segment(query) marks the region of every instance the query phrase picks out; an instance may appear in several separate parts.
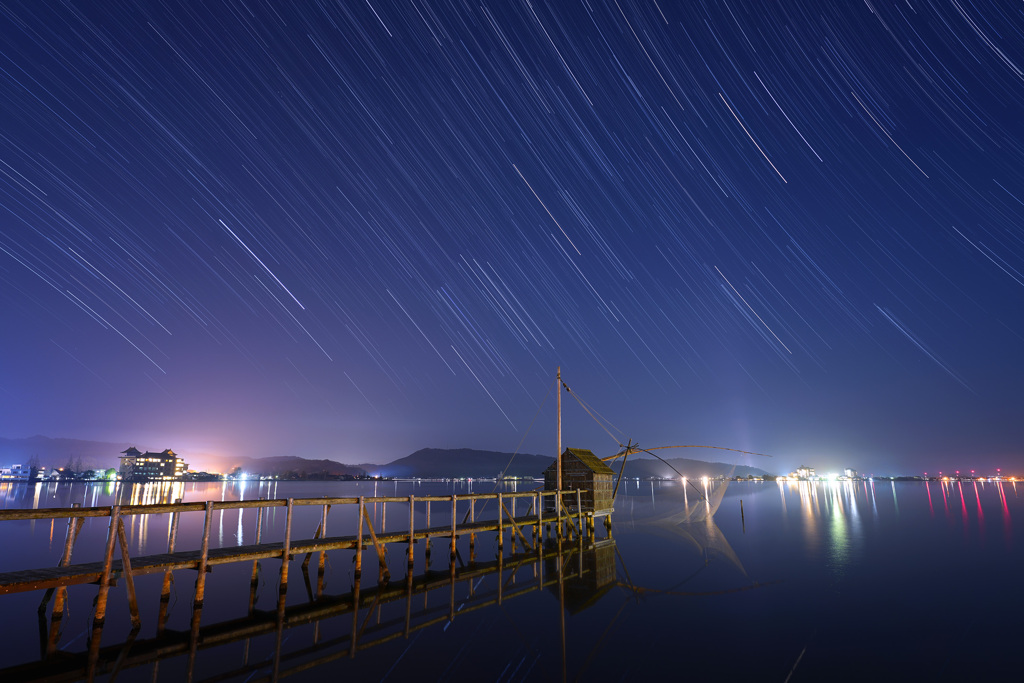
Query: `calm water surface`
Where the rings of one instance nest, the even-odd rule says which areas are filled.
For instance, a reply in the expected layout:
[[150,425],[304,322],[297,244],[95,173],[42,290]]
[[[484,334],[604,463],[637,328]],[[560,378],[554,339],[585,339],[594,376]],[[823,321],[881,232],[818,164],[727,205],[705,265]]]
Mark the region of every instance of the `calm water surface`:
[[[354,677],[358,680],[537,680],[640,681],[653,675],[701,681],[956,680],[1021,680],[1015,657],[1024,600],[1016,581],[1024,564],[1013,521],[1024,520],[1024,487],[1009,483],[731,483],[711,522],[688,523],[682,519],[701,506],[702,483],[628,481],[620,489],[610,538],[595,552],[567,554],[560,600],[555,560],[465,579],[461,566],[451,584],[445,544],[436,542],[429,573],[419,545],[413,574],[438,580],[437,590],[378,604],[368,597],[355,613],[334,608],[352,600],[353,551],[329,553],[321,598],[316,597],[316,555],[311,565],[312,585],[307,589],[298,557],[291,564],[283,626],[242,638],[239,624],[276,622],[280,561],[263,560],[254,616],[248,613],[250,563],[218,566],[209,575],[199,631],[192,631],[194,571],[177,571],[164,635],[156,635],[161,574],[136,578],[143,627],[132,639],[124,588],[112,588],[101,644],[111,665],[97,680],[178,681],[187,679],[190,657],[181,647],[196,632],[191,680],[254,681],[280,679],[312,681]],[[85,661],[95,586],[72,586],[56,654],[42,660],[48,622],[41,626],[37,611],[43,592],[0,596],[0,681],[39,680],[55,675],[61,661]],[[118,494],[122,503],[334,496],[415,496],[492,491],[493,483],[345,483],[289,482],[269,486],[249,483],[136,487]],[[67,522],[0,522],[0,572],[56,565],[63,547]],[[110,506],[115,490],[103,485],[0,485],[0,508]],[[165,515],[126,519],[131,556],[165,552],[170,518]],[[212,547],[254,543],[255,510],[215,512]],[[107,520],[89,519],[74,549],[73,563],[101,560]],[[377,531],[408,529],[408,504],[394,503],[371,511]],[[182,515],[177,549],[198,549],[204,514]],[[311,538],[320,520],[321,507],[296,508],[293,538]],[[328,535],[355,533],[355,511],[348,506],[330,513]],[[391,586],[405,586],[404,545],[390,548]],[[495,561],[498,544],[493,533],[477,537],[476,561]],[[377,580],[373,550],[365,553],[361,591],[372,596]],[[284,509],[268,512],[263,540],[282,539]],[[349,656],[353,625],[366,649]],[[468,539],[459,539],[460,556],[469,560]],[[432,526],[446,521],[435,507]],[[415,525],[425,524],[419,503]],[[513,557],[506,537],[505,563]]]

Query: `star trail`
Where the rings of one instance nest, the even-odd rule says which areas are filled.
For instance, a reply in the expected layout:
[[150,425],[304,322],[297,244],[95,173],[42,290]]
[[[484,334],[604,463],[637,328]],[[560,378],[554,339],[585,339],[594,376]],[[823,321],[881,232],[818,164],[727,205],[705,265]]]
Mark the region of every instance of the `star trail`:
[[[554,453],[553,380],[558,365],[569,385],[630,439],[645,446],[702,443],[774,454],[768,469],[785,472],[801,463],[883,472],[1024,466],[1024,8],[1018,3],[953,1],[817,2],[568,0],[564,2],[328,1],[0,2],[0,435],[89,438],[175,449],[197,461],[204,455],[295,455],[355,462],[385,462],[426,446]],[[564,438],[568,444],[611,454],[615,442],[569,399]]]

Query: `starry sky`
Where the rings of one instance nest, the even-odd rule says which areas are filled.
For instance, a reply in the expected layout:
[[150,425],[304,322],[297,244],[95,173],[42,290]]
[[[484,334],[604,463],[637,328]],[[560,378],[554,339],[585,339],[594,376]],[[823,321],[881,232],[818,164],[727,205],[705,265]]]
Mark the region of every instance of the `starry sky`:
[[[428,446],[555,454],[555,368],[574,392],[564,394],[564,444],[608,455],[629,438],[645,446],[707,444],[772,454],[738,461],[782,473],[800,465],[893,473],[963,469],[1024,469],[1024,13],[1021,3],[911,0],[847,2],[722,0],[433,2],[424,0],[132,2],[30,1],[0,3],[0,436],[74,437],[173,449],[195,462],[205,454],[328,458],[346,462],[385,462]],[[664,453],[711,460],[732,457],[694,449]]]

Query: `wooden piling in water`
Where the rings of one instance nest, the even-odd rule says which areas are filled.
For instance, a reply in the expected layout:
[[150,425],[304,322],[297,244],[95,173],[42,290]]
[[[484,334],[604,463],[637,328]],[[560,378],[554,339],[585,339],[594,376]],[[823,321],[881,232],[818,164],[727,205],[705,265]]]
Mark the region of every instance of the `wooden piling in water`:
[[286,512],[285,533],[282,554],[282,563],[280,581],[280,592],[283,593],[287,591],[288,572],[290,559],[291,538],[294,498],[288,498],[286,505]]
[[354,575],[357,585],[361,576],[362,564],[363,539],[362,534],[363,521],[365,506],[365,497],[361,496],[358,499],[358,507],[357,518],[358,516],[356,543],[355,566]]
[[456,552],[456,535],[457,519],[456,515],[457,511],[457,497],[454,493],[451,497],[451,527],[450,550],[450,557],[451,565],[454,567]]
[[120,512],[120,506],[115,505],[110,508],[110,518],[99,591],[96,603],[93,622],[96,627],[101,628],[104,622],[109,589],[114,547],[117,534],[117,522]]
[[581,491],[578,487],[576,490],[576,498],[577,532],[582,538],[583,522],[583,517]]
[[[431,553],[431,540],[428,535],[425,540],[425,556],[427,569],[429,568]],[[431,505],[429,498],[426,502],[425,521],[426,528],[430,528],[430,521],[431,517],[430,513]]]
[[137,630],[141,627],[141,623],[136,596],[135,586],[131,568],[127,539],[124,527],[123,518],[119,518],[117,526],[119,544],[121,548],[122,564],[122,571],[125,581],[129,607],[133,630]]
[[213,501],[207,501],[206,505],[204,527],[198,573],[195,590],[194,603],[196,606],[201,608],[204,599],[206,576],[206,571],[208,562],[209,540],[212,525],[213,509]]
[[500,554],[503,550],[503,513],[504,507],[502,503],[502,495],[499,491],[497,495],[498,509],[498,530],[497,534],[498,548]]
[[[470,548],[470,561],[471,563],[475,562],[475,540],[476,534],[471,532],[469,544]],[[470,499],[469,515],[470,525],[475,524],[475,498]]]
[[387,567],[386,560],[386,550],[385,545],[379,542],[370,516],[364,505],[364,517],[366,518],[367,528],[378,557],[379,569],[379,582],[386,582],[390,577],[390,573]]
[[535,495],[537,520],[534,533],[534,540],[536,546],[543,542],[543,521],[542,517],[543,513],[543,498],[541,493],[537,492]]
[[414,545],[415,541],[414,528],[414,496],[410,494],[409,499],[409,542],[407,558],[407,563],[409,570],[407,573],[411,575],[411,569],[414,563]]

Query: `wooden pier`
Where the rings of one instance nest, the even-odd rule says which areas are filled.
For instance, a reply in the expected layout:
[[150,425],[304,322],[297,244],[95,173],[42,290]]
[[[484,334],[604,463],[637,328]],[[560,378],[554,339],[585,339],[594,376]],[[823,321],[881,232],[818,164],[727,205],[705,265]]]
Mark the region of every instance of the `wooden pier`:
[[[581,550],[596,542],[596,520],[603,518],[610,540],[610,510],[588,511],[581,506],[581,490],[432,496],[319,498],[234,501],[178,502],[171,504],[0,510],[0,522],[22,520],[68,521],[63,551],[57,565],[0,573],[0,595],[27,591],[46,590],[38,611],[43,619],[51,597],[55,595],[43,658],[56,652],[68,587],[83,584],[97,584],[87,678],[93,678],[100,660],[100,638],[107,613],[109,591],[120,580],[124,582],[133,634],[141,627],[134,577],[163,572],[157,631],[161,632],[166,621],[173,571],[197,571],[193,597],[193,631],[197,630],[206,592],[207,574],[222,564],[252,562],[249,609],[253,615],[261,560],[281,560],[278,590],[280,616],[283,620],[290,562],[304,555],[301,565],[311,603],[322,598],[326,556],[328,552],[353,551],[353,608],[358,612],[364,551],[372,548],[377,560],[376,600],[390,595],[393,590],[408,596],[427,588],[412,579],[416,545],[421,543],[428,571],[432,552],[449,554],[449,582],[495,565],[499,572],[510,562],[503,550],[507,539],[514,561],[542,562],[557,546],[559,558],[564,547]],[[125,519],[169,514],[167,552],[130,557]],[[211,547],[211,531],[215,514],[221,511],[256,509],[255,543],[237,546]],[[74,564],[74,549],[86,518],[105,518],[107,530],[102,560]],[[186,513],[204,513],[200,548],[178,549],[179,518]],[[391,589],[388,546],[405,545],[406,587]],[[397,530],[374,529],[372,510],[379,510],[382,523],[388,506],[407,508],[407,524]],[[344,518],[356,517],[355,533],[333,536],[327,533],[330,510],[350,506]],[[319,508],[319,523],[311,536],[299,537],[293,523],[297,508]],[[266,517],[276,508],[285,508],[283,539],[264,539]],[[495,534],[497,561],[476,562],[477,536]],[[318,555],[315,598],[307,569],[314,553]],[[352,632],[352,655],[356,652],[357,631]],[[468,565],[461,557],[468,550]]]
[[[356,573],[362,574],[362,551],[372,546],[376,553],[382,577],[390,576],[385,548],[389,544],[408,544],[407,561],[412,562],[415,543],[423,540],[428,554],[434,539],[446,540],[450,555],[456,554],[458,538],[469,534],[471,554],[475,548],[475,535],[496,531],[499,549],[503,547],[505,534],[513,546],[518,543],[524,551],[532,550],[545,528],[568,538],[593,535],[595,519],[610,519],[611,510],[591,512],[579,510],[580,490],[562,492],[562,505],[555,508],[556,491],[435,496],[281,499],[241,501],[217,501],[147,505],[0,510],[0,521],[68,519],[68,527],[64,553],[57,566],[0,573],[0,595],[88,583],[100,584],[101,591],[123,576],[129,585],[133,576],[157,572],[190,569],[200,571],[194,601],[201,603],[204,598],[203,574],[222,564],[283,558],[281,584],[286,585],[289,561],[296,555],[320,553],[336,550],[355,550]],[[123,520],[133,515],[172,514],[168,552],[129,558]],[[258,508],[256,544],[217,548],[209,548],[211,524],[215,511]],[[71,565],[74,546],[83,521],[91,516],[110,518],[104,561]],[[409,524],[407,529],[378,534],[373,527],[367,505],[408,504]],[[189,512],[206,512],[201,548],[194,550],[175,549],[179,515]],[[328,536],[323,532],[332,506],[357,505],[358,523],[355,535]],[[311,539],[292,539],[292,511],[301,505],[322,507],[322,520]],[[261,542],[264,509],[284,507],[287,511],[283,541]],[[496,502],[497,518],[477,520],[477,503]],[[415,505],[422,504],[426,520],[424,528],[415,528]],[[431,505],[436,512],[448,517],[445,524],[431,527]],[[529,504],[525,513],[516,512],[519,500]],[[121,545],[119,556],[114,553],[117,545]]]

